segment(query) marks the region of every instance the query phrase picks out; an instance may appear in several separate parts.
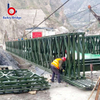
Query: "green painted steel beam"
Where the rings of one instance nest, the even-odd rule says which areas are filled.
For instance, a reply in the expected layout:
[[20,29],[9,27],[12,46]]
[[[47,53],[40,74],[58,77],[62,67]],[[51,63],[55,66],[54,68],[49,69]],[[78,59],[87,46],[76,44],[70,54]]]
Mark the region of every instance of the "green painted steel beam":
[[[77,58],[77,61],[75,60],[75,51],[77,50],[78,53],[81,52],[82,52],[83,56],[82,54],[83,59],[84,59],[83,55],[84,57],[83,51],[85,51],[81,49],[84,49],[82,45],[84,45],[84,42],[80,39],[79,38],[79,37],[84,37],[84,33],[70,33],[68,34],[61,34],[48,37],[37,38],[35,39],[31,39],[19,41],[14,41],[6,42],[7,49],[8,51],[18,55],[19,56],[25,58],[25,59],[33,62],[37,64],[41,65],[46,68],[50,69],[50,64],[54,59],[58,57],[62,57],[65,56],[65,50],[67,50],[67,60],[63,65],[64,70],[65,68],[65,75],[69,75],[67,76],[71,78],[69,79],[76,78],[78,72],[78,76],[80,79],[80,74],[79,69],[80,71],[80,65],[76,66],[76,63],[78,61],[79,62]],[[79,59],[80,57],[80,55],[78,54]],[[84,61],[81,62],[84,63]],[[84,71],[84,66],[83,69]],[[83,39],[85,38],[81,38]]]
[[[85,62],[84,58],[85,48],[86,50],[84,43],[84,33],[68,33],[66,34],[62,34],[50,36],[39,38],[25,40],[19,41],[12,41],[6,42],[6,46],[7,48],[6,50],[19,56],[31,62],[33,62],[38,65],[41,66],[46,69],[50,69],[50,63],[56,58],[62,57],[65,56],[65,51],[67,51],[67,61],[63,63],[63,69],[65,69],[65,72],[60,74],[68,77],[71,80],[80,79],[84,79],[85,77]],[[84,72],[81,78],[80,71]],[[77,60],[76,57],[76,50],[77,52]],[[81,60],[80,61],[80,56],[83,59]],[[80,54],[81,52],[81,56]]]
[[0,94],[13,93],[19,93],[26,92],[34,90],[41,90],[48,89],[50,86],[46,80],[46,78],[42,77],[41,77],[26,69],[19,69],[17,70],[0,70]]
[[[61,77],[63,78],[60,78],[67,82],[77,87],[84,89],[92,89],[92,87],[93,87],[95,83],[92,85],[92,81],[90,80],[87,81],[87,80],[84,82],[91,84],[86,86],[84,84],[86,83],[82,84],[79,82],[75,82],[78,80],[79,81],[80,80],[84,80],[86,79],[81,79],[82,77],[80,74],[80,79],[78,79],[78,78],[74,80],[70,80],[70,79],[67,75],[67,74],[62,73]],[[20,57],[15,55],[16,54],[11,53],[12,55],[18,57],[19,59],[23,59],[23,60],[32,64],[35,66],[36,66],[42,69],[51,73],[52,73],[50,69],[44,67],[30,61],[24,59]],[[89,66],[88,68],[90,68]],[[80,71],[82,71],[81,69]],[[9,53],[10,53],[10,52],[9,51]],[[86,68],[85,67],[85,69],[86,69]],[[28,82],[29,82],[29,81],[28,80]],[[23,82],[22,81],[22,83],[23,83]],[[27,83],[27,82],[26,81],[26,83]],[[87,88],[87,86],[88,86],[88,87]]]

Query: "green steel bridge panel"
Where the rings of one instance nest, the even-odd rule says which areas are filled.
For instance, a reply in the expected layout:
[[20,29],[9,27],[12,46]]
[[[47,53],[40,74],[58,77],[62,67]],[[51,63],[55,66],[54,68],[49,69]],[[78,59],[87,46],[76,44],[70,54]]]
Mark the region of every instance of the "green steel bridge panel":
[[91,82],[93,81],[89,79],[83,79],[71,80],[67,77],[66,76],[62,76],[63,79],[67,82],[79,88],[84,89],[93,89],[96,84],[95,82]]
[[0,94],[13,93],[19,93],[26,92],[34,90],[42,90],[47,89],[51,86],[49,86],[47,80],[46,82],[46,78],[42,77],[41,77],[26,69],[19,69],[17,70],[0,70]]
[[85,53],[99,54],[100,54],[100,35],[97,35],[93,36],[88,36],[84,37],[85,39]]
[[[64,62],[63,67],[65,70],[66,71],[62,74],[65,76],[67,76],[71,79],[76,79],[85,78],[85,74],[84,53],[84,33],[68,33],[66,34],[62,34],[53,36],[38,38],[25,40],[19,41],[12,41],[6,42],[6,50],[15,54],[27,60],[35,63],[44,67],[45,68],[50,69],[50,64],[54,59],[58,57],[62,57],[65,56],[65,50],[67,50],[67,60],[68,61]],[[75,51],[77,51],[77,59],[75,59]],[[83,71],[83,75],[81,78],[80,74],[80,71]],[[81,64],[79,59],[79,57],[80,59],[80,52],[82,53],[81,58]]]
[[[89,71],[90,69],[90,64],[93,64],[94,68],[94,70],[96,70],[100,69],[100,59],[99,61],[100,53],[100,36],[84,36],[84,33],[70,33],[68,34],[62,34],[53,36],[38,38],[26,40],[18,41],[12,41],[6,42],[6,50],[19,56],[27,60],[35,63],[43,67],[46,69],[50,70],[50,64],[55,58],[65,56],[65,49],[67,52],[67,60],[68,61],[64,62],[63,67],[65,70],[65,72],[60,71],[64,78],[65,76],[64,80],[68,80],[66,81],[76,86],[87,88],[89,88],[92,86],[88,84],[92,84],[88,82],[87,81],[87,80],[82,83],[83,82],[80,82],[85,79],[85,71]],[[83,72],[83,75],[80,75],[80,72]],[[87,86],[85,83],[88,83]],[[79,81],[80,79],[81,81]]]
[[[90,36],[84,37],[84,33],[71,33],[67,34],[62,34],[53,36],[38,38],[25,40],[19,41],[12,41],[6,42],[6,50],[19,56],[25,59],[41,66],[45,68],[43,69],[47,69],[50,70],[50,64],[55,58],[65,56],[65,49],[67,52],[67,60],[63,65],[64,70],[65,68],[65,72],[60,71],[66,81],[76,86],[87,88],[91,88],[91,82],[88,82],[85,78],[85,71],[90,70],[89,66],[92,64],[96,67],[93,68],[96,70],[100,69],[99,67],[100,63],[99,64],[100,60],[99,59],[100,47],[99,42],[100,44],[100,36]],[[82,76],[81,74],[80,76],[80,72],[83,72]],[[90,54],[91,53],[93,54]],[[94,55],[95,54],[97,55]]]

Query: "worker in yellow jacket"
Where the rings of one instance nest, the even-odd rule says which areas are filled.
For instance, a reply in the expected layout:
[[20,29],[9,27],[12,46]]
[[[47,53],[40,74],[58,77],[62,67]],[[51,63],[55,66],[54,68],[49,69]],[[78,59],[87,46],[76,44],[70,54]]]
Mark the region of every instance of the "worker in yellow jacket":
[[54,82],[54,78],[56,73],[58,79],[58,83],[62,82],[60,80],[60,74],[59,70],[63,69],[62,68],[62,63],[67,60],[65,59],[67,58],[63,57],[61,58],[57,58],[52,62],[51,63],[51,69],[53,73],[52,72],[52,77],[51,81]]

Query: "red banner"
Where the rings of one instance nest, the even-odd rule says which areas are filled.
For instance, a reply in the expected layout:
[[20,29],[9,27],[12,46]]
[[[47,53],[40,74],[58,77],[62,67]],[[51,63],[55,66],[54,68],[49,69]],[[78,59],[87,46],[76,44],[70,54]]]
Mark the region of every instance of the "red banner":
[[42,37],[42,32],[32,32],[32,38]]

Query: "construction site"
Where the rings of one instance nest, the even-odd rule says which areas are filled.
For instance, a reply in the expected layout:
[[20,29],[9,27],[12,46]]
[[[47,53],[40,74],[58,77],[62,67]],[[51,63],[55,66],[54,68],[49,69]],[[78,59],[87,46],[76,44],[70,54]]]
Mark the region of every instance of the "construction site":
[[[73,28],[73,26],[65,20],[65,16],[62,15],[62,9],[60,13],[59,11],[59,16],[57,24],[54,19],[58,17],[57,13],[56,12],[70,2],[70,0],[64,0],[65,2],[60,4],[52,13],[46,15],[42,9],[21,9],[19,3],[20,2],[12,2],[12,0],[1,1],[7,6],[7,11],[5,16],[3,12],[1,14],[2,17],[0,29],[0,67],[0,100],[100,100],[100,43],[100,35],[98,29],[94,28],[94,25],[92,21],[86,27],[83,25],[80,32],[79,28]],[[94,18],[99,28],[100,20],[100,16],[94,11],[93,7],[97,7],[100,3],[96,5],[92,6],[88,5],[86,10],[81,11],[69,17],[75,16],[80,13],[88,10],[89,14],[89,22],[90,20],[90,13]],[[26,0],[21,3],[21,6],[26,4],[26,2],[31,5],[32,2],[28,3]],[[98,35],[93,33],[92,29],[96,29],[98,31]],[[58,74],[52,70],[52,65],[54,61],[53,67],[58,71]],[[56,60],[57,59],[62,60],[61,67],[63,69],[60,69],[60,61]],[[20,9],[15,9],[12,5],[16,3],[15,7],[19,7]],[[62,21],[64,26],[57,27],[62,24],[59,20]],[[45,0],[45,5],[50,8],[50,7]],[[55,12],[57,15],[54,16]],[[56,24],[53,26],[54,22]],[[53,1],[51,0],[52,5]],[[93,24],[91,27],[90,24]],[[61,82],[59,81],[61,78]],[[65,60],[61,59],[64,58]]]

